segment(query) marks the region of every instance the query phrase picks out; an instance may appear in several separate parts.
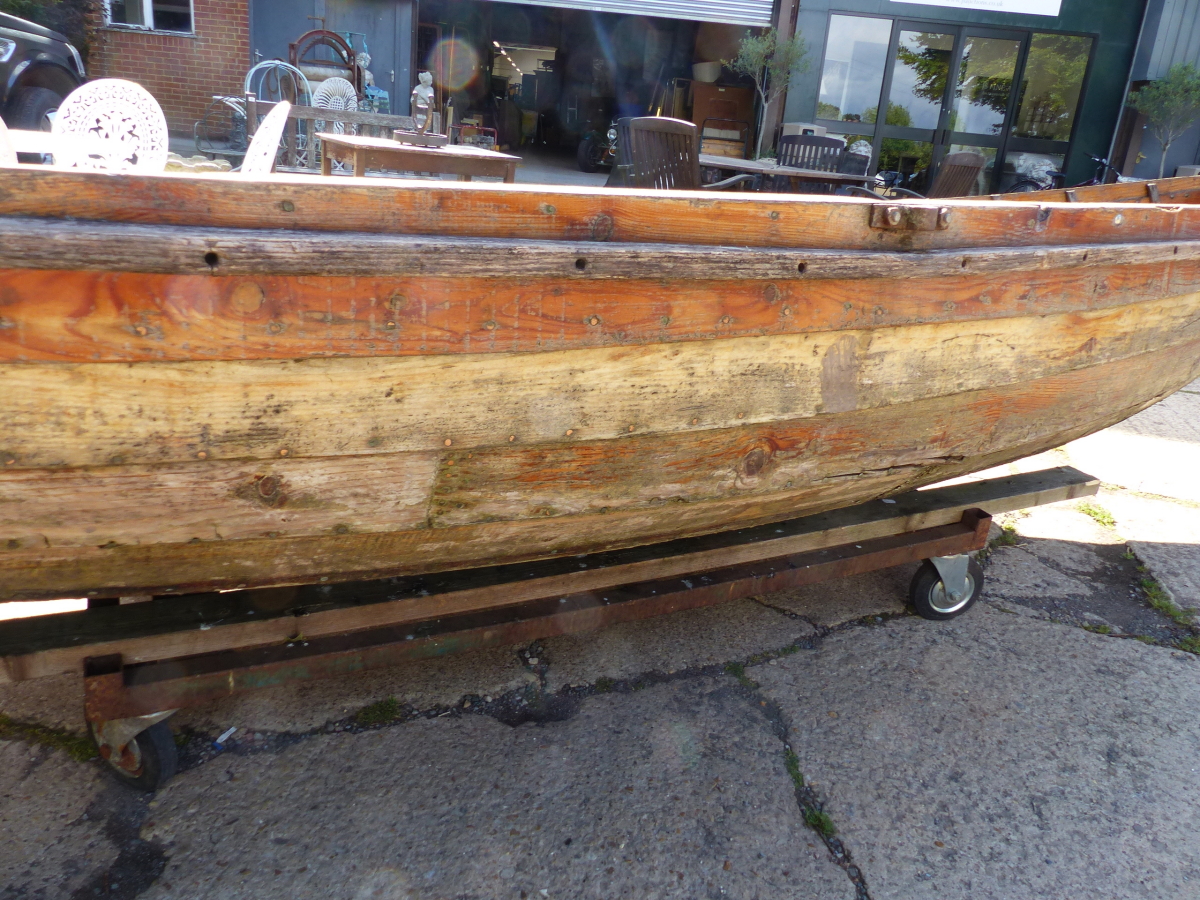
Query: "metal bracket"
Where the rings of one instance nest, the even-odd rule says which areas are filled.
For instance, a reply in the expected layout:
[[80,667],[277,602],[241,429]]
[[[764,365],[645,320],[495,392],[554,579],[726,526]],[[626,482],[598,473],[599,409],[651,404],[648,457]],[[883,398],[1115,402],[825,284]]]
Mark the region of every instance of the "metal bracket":
[[948,597],[956,603],[964,599],[966,595],[969,557],[966,553],[953,556],[945,557],[931,557],[930,560],[937,570],[940,576]]
[[949,207],[922,206],[910,204],[875,204],[871,206],[870,227],[889,230],[930,231],[949,229],[952,213]]

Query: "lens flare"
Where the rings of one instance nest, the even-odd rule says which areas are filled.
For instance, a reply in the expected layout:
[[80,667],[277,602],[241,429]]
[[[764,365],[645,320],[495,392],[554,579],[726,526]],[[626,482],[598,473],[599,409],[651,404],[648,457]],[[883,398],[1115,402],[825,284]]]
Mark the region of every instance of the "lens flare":
[[449,38],[439,41],[429,53],[426,64],[440,87],[453,91],[463,90],[469,86],[479,77],[480,67],[480,57],[475,48],[461,39]]

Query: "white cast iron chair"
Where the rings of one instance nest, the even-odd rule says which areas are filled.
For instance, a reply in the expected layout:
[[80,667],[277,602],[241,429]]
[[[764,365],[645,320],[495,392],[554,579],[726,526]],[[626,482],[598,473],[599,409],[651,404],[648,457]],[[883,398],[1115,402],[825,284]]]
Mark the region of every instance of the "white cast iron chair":
[[55,135],[78,135],[83,138],[82,149],[56,155],[56,164],[89,169],[116,171],[163,172],[168,158],[168,137],[167,122],[160,106],[151,94],[138,84],[120,79],[102,79],[86,83],[67,96],[58,109],[50,132]]
[[257,127],[238,173],[243,176],[254,177],[271,174],[274,170],[281,140],[292,104],[282,100],[276,104]]
[[18,165],[17,153],[10,140],[8,134],[8,130],[2,119],[0,119],[0,167],[12,167]]

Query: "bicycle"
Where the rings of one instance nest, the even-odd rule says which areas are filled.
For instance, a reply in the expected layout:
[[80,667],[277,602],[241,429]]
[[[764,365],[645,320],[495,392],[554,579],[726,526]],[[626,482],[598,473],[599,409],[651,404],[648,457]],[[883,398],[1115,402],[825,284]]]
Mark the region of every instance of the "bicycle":
[[[1005,191],[1005,193],[1022,193],[1064,188],[1066,173],[1061,171],[1051,170],[1046,173],[1049,177],[1049,182],[1045,182],[1033,177],[1026,177],[1016,182]],[[1107,159],[1093,156],[1089,154],[1089,158],[1097,165],[1096,171],[1092,178],[1073,186],[1078,187],[1097,185],[1108,183],[1107,179],[1110,171],[1116,176],[1113,181],[1126,182],[1139,180],[1122,175],[1111,165]]]

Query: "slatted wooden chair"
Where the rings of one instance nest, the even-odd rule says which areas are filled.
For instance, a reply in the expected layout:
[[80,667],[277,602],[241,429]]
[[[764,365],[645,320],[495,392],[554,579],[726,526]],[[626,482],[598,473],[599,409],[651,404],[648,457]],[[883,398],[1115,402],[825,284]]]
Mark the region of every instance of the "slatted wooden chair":
[[711,184],[701,184],[698,132],[694,123],[663,117],[638,117],[629,122],[631,152],[629,177],[631,186],[643,188],[694,190],[720,190],[755,180],[755,176],[742,174]]
[[894,187],[889,189],[882,194],[863,188],[849,188],[849,192],[857,196],[896,198],[936,199],[967,196],[977,184],[981,173],[986,166],[988,160],[981,154],[970,151],[962,151],[947,155],[943,161],[928,193],[924,195],[904,188]]
[[[786,135],[779,139],[776,156],[779,165],[821,171],[838,172],[847,154],[845,144],[841,139],[815,135]],[[792,190],[803,193],[829,193],[832,189],[831,184],[809,182],[792,184],[790,179],[780,176],[772,176],[772,189],[781,192]]]
[[779,165],[814,170],[836,172],[846,153],[845,143],[837,138],[814,135],[788,135],[780,137],[777,148],[777,160]]

